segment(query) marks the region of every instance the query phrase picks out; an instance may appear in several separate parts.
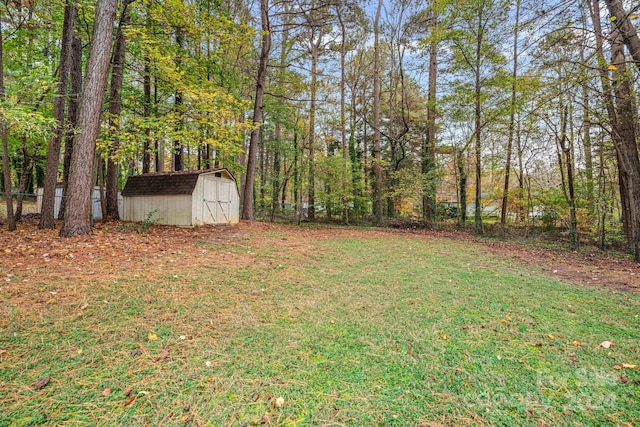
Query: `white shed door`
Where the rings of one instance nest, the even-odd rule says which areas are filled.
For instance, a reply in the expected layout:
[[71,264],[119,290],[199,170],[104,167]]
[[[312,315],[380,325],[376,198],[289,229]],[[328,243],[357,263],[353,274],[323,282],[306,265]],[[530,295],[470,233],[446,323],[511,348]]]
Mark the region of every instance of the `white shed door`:
[[213,224],[224,224],[229,223],[230,214],[231,198],[229,185],[218,178],[210,177],[205,177],[203,182],[204,186],[203,193],[204,198],[203,203],[203,210],[202,217],[204,223]]

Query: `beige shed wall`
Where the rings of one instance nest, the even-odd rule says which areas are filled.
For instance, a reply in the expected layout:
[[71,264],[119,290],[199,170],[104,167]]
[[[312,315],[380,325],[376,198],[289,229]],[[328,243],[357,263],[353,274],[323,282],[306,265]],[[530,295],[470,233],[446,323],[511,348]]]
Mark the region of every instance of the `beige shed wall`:
[[188,226],[192,225],[192,210],[191,195],[153,195],[151,196],[125,196],[123,202],[124,220],[128,221],[139,222],[145,220],[149,212],[158,209],[151,219],[158,219],[157,223],[171,225]]

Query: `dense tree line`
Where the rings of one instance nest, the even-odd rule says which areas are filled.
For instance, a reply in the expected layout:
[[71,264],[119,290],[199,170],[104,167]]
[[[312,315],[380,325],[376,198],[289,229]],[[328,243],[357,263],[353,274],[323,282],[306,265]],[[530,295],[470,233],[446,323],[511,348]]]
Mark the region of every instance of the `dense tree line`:
[[74,3],[20,1],[3,2],[0,23],[0,84],[3,193],[17,193],[17,199],[7,198],[8,228],[21,218],[23,196],[44,187],[40,228],[55,228],[54,203],[56,185],[63,184],[61,236],[91,233],[89,195],[95,184],[103,188],[105,217],[118,218],[117,191],[133,174],[224,166],[235,172],[241,184],[244,219],[287,217],[299,220],[321,217],[346,223],[372,222],[380,225],[395,217],[419,217],[432,227],[443,221],[471,222],[480,235],[489,221],[501,228],[556,223],[568,229],[573,249],[579,247],[581,236],[596,239],[604,249],[619,229],[628,248],[640,260],[640,176],[636,82],[640,68],[640,41],[635,28],[639,15],[622,0],[559,2],[512,0],[353,1],[273,0],[220,2],[208,0],[102,0]]

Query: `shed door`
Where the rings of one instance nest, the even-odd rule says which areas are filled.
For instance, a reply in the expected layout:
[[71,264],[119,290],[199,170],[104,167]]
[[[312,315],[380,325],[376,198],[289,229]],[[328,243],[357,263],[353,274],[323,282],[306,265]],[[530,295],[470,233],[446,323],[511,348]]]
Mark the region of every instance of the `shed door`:
[[205,177],[203,184],[203,210],[202,217],[204,223],[215,224],[224,224],[229,223],[229,217],[231,203],[230,190],[227,183],[217,178],[209,177]]

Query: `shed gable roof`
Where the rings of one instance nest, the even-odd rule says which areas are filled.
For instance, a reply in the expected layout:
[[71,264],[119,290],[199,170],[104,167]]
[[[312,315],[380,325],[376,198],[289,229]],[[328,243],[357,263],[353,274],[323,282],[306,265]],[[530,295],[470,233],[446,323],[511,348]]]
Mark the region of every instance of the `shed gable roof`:
[[152,173],[133,176],[129,177],[122,192],[123,196],[162,195],[185,195],[192,194],[198,179],[201,174],[206,174],[220,172],[224,172],[230,179],[234,179],[232,174],[225,168],[214,170],[186,171],[163,173]]

